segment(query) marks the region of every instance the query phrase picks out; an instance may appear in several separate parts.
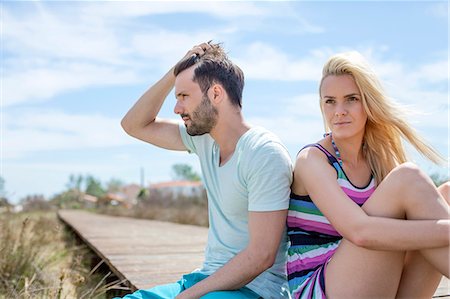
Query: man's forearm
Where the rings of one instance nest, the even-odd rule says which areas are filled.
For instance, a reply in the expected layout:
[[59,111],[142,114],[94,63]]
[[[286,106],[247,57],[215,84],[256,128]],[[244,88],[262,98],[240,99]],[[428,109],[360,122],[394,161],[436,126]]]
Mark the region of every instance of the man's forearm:
[[181,293],[177,298],[198,298],[210,292],[221,290],[235,290],[243,287],[250,282],[273,264],[273,260],[261,254],[256,254],[247,249],[237,255],[221,268],[207,278]]
[[172,68],[156,83],[145,92],[123,118],[122,123],[123,128],[128,132],[132,132],[134,128],[140,128],[144,127],[153,121],[154,121],[160,110],[165,99],[174,86],[175,78]]

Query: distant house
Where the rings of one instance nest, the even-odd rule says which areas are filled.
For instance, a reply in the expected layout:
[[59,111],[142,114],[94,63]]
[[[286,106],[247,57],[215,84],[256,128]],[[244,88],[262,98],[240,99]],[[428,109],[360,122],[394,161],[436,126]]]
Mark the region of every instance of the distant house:
[[98,200],[99,199],[95,196],[87,194],[83,194],[82,197],[83,203],[84,201],[84,206],[88,208],[95,208],[97,204]]
[[120,193],[123,194],[124,198],[129,202],[133,204],[137,203],[136,202],[136,199],[141,190],[141,188],[139,185],[135,184],[130,184],[122,187]]
[[108,192],[103,196],[99,198],[88,194],[83,194],[82,199],[85,207],[92,208],[101,205],[111,205],[115,206],[117,205],[124,206],[130,208],[137,203],[136,199],[141,189],[140,185],[134,184],[130,184],[122,187],[116,192]]
[[111,192],[106,194],[105,196],[105,200],[110,201],[108,202],[112,205],[123,205],[127,207],[131,207],[132,205],[136,204],[136,199],[141,189],[140,185],[134,184],[130,184],[128,185],[122,186],[118,192]]
[[191,197],[201,197],[204,191],[204,187],[201,181],[169,181],[167,182],[154,183],[150,185],[150,195],[152,192],[152,190],[156,190],[161,194],[167,196],[171,195],[175,198],[180,196]]
[[97,203],[98,199],[97,197],[89,194],[83,194],[82,197],[83,200],[87,202],[93,203],[93,204]]

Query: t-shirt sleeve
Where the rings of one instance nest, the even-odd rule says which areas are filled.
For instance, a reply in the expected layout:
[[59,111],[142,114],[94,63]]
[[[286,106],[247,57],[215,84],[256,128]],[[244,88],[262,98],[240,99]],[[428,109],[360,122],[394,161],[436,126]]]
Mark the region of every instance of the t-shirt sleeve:
[[275,142],[258,149],[252,157],[248,175],[248,190],[249,192],[248,211],[271,211],[288,209],[289,205],[289,201],[290,189],[292,181],[293,171],[292,162],[286,149],[280,144]]
[[179,123],[179,129],[182,140],[182,141],[187,149],[188,152],[191,153],[197,153],[197,149],[194,141],[192,137],[187,133],[185,125],[183,123]]

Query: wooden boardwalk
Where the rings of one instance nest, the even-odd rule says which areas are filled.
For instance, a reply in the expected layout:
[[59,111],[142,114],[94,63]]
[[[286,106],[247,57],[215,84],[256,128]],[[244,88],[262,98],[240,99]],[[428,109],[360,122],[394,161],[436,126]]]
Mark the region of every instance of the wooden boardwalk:
[[[78,210],[60,210],[58,214],[59,218],[72,228],[86,244],[102,258],[114,273],[121,279],[126,279],[132,289],[148,288],[161,284],[175,282],[184,274],[201,267],[207,238],[207,229],[203,227],[148,220],[109,216]],[[450,298],[450,280],[443,278],[435,294],[434,298]]]
[[80,210],[60,210],[58,214],[59,218],[73,229],[80,237],[99,257],[103,259],[113,272],[121,279],[126,279],[132,289],[150,288],[156,285],[178,281],[182,275],[190,272],[202,266],[207,235],[207,228],[203,227],[121,217],[116,217],[91,213]]
[[446,298],[446,299],[450,298],[450,280],[444,277],[443,277],[440,284],[433,297],[434,298]]

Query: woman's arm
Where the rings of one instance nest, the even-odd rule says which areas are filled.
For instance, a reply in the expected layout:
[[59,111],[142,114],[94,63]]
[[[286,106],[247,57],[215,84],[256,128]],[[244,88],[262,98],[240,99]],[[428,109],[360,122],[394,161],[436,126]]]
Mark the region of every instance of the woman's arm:
[[[449,246],[450,219],[425,220],[403,220],[404,215],[398,215],[396,220],[392,215],[385,215],[370,216],[346,195],[338,184],[336,178],[336,172],[328,163],[325,156],[317,148],[307,148],[300,153],[297,159],[294,174],[293,190],[305,190],[316,205],[337,231],[346,239],[358,246],[378,250],[414,250]],[[368,200],[379,200],[380,194],[385,194],[379,190],[381,184]],[[385,200],[386,205],[393,204],[392,209],[399,209],[395,206],[395,201]]]

